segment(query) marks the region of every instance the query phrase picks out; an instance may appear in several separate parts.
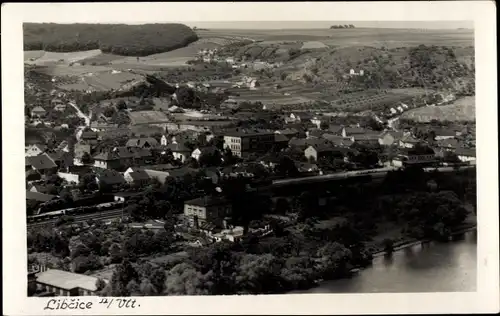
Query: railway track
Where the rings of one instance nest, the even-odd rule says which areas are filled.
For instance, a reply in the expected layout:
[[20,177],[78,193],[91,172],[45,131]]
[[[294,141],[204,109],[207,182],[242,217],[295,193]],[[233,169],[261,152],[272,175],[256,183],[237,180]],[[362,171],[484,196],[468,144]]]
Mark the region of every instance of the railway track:
[[[71,216],[75,219],[73,223],[80,223],[86,221],[90,219],[97,220],[106,220],[118,218],[122,216],[123,212],[121,208],[120,209],[110,210],[101,212]],[[34,228],[46,226],[54,226],[58,219],[52,219],[50,220],[38,222],[30,223],[26,224],[28,228]]]

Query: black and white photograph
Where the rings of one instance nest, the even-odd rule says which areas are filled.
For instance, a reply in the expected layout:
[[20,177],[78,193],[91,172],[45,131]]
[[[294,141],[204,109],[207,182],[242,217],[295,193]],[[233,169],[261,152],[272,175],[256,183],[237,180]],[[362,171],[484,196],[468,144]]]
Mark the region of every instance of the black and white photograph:
[[[296,11],[294,20],[260,20],[255,12],[250,19],[192,20],[180,22],[181,10],[178,18],[143,18],[132,22],[133,12],[107,20],[80,21],[82,17],[22,21],[23,95],[16,104],[3,104],[2,108],[24,105],[24,148],[25,174],[24,187],[16,188],[16,214],[25,225],[18,236],[24,274],[21,279],[26,298],[45,300],[39,313],[60,309],[65,299],[95,297],[112,303],[112,298],[198,296],[258,296],[299,297],[306,294],[353,294],[470,293],[479,291],[479,267],[487,264],[478,251],[479,235],[492,227],[480,226],[478,219],[498,210],[498,198],[480,195],[477,187],[498,186],[495,168],[491,184],[476,171],[489,162],[478,155],[499,155],[481,146],[496,146],[496,120],[476,137],[478,73],[478,32],[474,18],[458,20],[361,19],[356,16],[301,20]],[[493,100],[481,105],[481,111],[491,116],[496,110]],[[141,3],[146,7],[163,5],[168,11],[169,3]],[[20,185],[20,173],[7,174]],[[4,140],[15,131],[3,130]],[[498,225],[491,236],[498,238]],[[479,141],[487,133],[492,138]],[[79,3],[81,8],[95,4]]]

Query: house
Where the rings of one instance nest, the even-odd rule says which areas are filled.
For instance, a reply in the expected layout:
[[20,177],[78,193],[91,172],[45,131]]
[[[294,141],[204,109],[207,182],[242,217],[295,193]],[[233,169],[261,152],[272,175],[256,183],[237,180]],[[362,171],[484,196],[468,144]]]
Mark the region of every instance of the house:
[[244,228],[240,226],[235,226],[237,227],[227,229],[223,229],[223,230],[211,236],[216,242],[220,242],[224,240],[226,240],[232,242],[237,242],[241,240],[243,238],[244,234]]
[[390,146],[399,144],[399,140],[403,139],[404,133],[402,132],[396,132],[388,131],[390,132],[386,132],[379,136],[378,141],[380,145],[385,146]]
[[172,152],[174,158],[179,160],[183,162],[188,158],[191,152],[191,150],[182,144],[179,143],[174,139],[171,144],[167,145],[167,146]]
[[280,162],[280,158],[276,155],[272,154],[267,154],[257,159],[258,162],[264,166],[270,168],[274,168]]
[[47,194],[36,192],[28,191],[27,189],[26,194],[26,200],[30,200],[35,201],[42,203],[44,203],[53,200],[57,198],[57,196]]
[[143,185],[148,183],[150,179],[150,176],[142,169],[129,167],[124,173],[124,178],[127,183],[132,184],[139,185]]
[[291,112],[289,116],[285,118],[285,122],[287,123],[291,123],[304,121],[308,121],[310,122],[313,117],[312,113],[306,112],[295,113]]
[[166,135],[162,135],[162,136],[160,140],[160,145],[163,146],[167,146],[168,144],[168,139]]
[[47,147],[47,146],[40,144],[32,144],[34,145],[30,145],[25,148],[25,156],[28,157],[37,156],[41,154],[46,151]]
[[[36,285],[38,290],[53,293],[57,296],[96,296],[98,291],[97,284],[98,278],[90,275],[78,274],[66,271],[55,269],[50,269],[36,274]],[[107,283],[107,280],[102,280],[106,283]]]
[[53,150],[51,151],[47,151],[45,154],[50,157],[50,159],[54,161],[58,167],[59,168],[68,168],[74,165],[74,163],[72,155],[68,152],[57,150]]
[[436,129],[438,130],[434,130],[435,136],[435,140],[437,141],[442,140],[455,138],[457,135],[457,133],[455,131],[447,129]]
[[95,175],[96,181],[99,187],[107,186],[111,188],[112,189],[117,189],[122,185],[126,183],[126,182],[122,174],[114,170],[113,170],[103,169],[105,170],[100,170],[95,173]]
[[312,124],[314,124],[319,130],[321,127],[321,125],[324,120],[323,118],[323,121],[321,117],[316,117],[316,116],[312,118],[310,119],[312,120],[310,120]]
[[334,134],[324,133],[321,137],[328,141],[334,145],[338,147],[350,147],[354,142],[355,141],[351,138],[346,138]]
[[79,141],[83,143],[93,145],[97,145],[99,141],[98,140],[98,133],[93,131],[90,129],[85,129],[81,134],[79,138]]
[[460,144],[459,140],[458,140],[455,138],[449,138],[445,139],[442,139],[435,142],[435,145],[439,147],[444,149],[451,150],[461,147]]
[[298,172],[303,174],[306,173],[315,174],[319,172],[319,169],[317,165],[315,164],[300,162],[296,161],[295,164],[296,169],[297,167]]
[[197,160],[199,160],[202,155],[209,154],[214,154],[214,153],[219,150],[214,146],[210,146],[210,147],[197,148],[191,153],[191,157]]
[[59,151],[70,152],[70,143],[69,145],[68,141],[64,140],[56,147],[56,151]]
[[73,163],[73,164],[79,166],[84,165],[84,161],[81,160],[84,159],[87,154],[90,159],[90,155],[92,151],[92,146],[88,144],[84,144],[78,143],[79,144],[75,144]]
[[79,184],[80,180],[80,174],[76,173],[62,172],[58,172],[58,176],[64,180],[69,183],[78,184]]
[[231,205],[226,199],[210,196],[203,197],[187,201],[184,204],[184,215],[188,220],[190,226],[199,229],[203,224],[208,223],[216,225],[218,227],[224,227],[224,219],[231,214]]
[[272,131],[253,129],[237,129],[225,132],[224,137],[224,148],[229,148],[235,156],[242,157],[252,153],[261,153],[269,151],[275,143],[275,135]]
[[25,180],[28,184],[35,181],[41,180],[41,175],[37,171],[30,169],[32,170],[29,170],[25,171]]
[[152,155],[150,150],[136,147],[115,147],[115,148],[101,152],[93,157],[94,161],[94,166],[99,168],[110,169],[117,169],[128,166],[133,165],[139,165],[151,163]]
[[293,137],[299,137],[301,136],[299,131],[296,129],[291,128],[289,129],[277,130],[276,129],[275,134],[281,134],[285,136],[290,140]]
[[49,192],[48,188],[46,186],[38,184],[33,184],[31,185],[30,186],[29,191],[32,192],[40,193],[44,194],[48,194]]
[[309,146],[304,152],[305,157],[309,160],[317,161],[323,157],[336,158],[342,160],[346,160],[346,154],[347,150],[342,148],[335,147],[331,144],[323,144],[319,143],[321,144],[317,144]]
[[50,172],[56,172],[57,170],[57,165],[49,156],[45,154],[41,154],[41,155],[29,157],[26,157],[26,165],[31,167],[32,169],[38,171],[41,175],[46,174]]
[[474,148],[457,148],[455,151],[455,153],[460,161],[464,162],[468,162],[470,164],[476,164],[476,149]]
[[393,166],[400,167],[412,165],[432,165],[438,162],[436,155],[433,149],[426,147],[417,149],[413,148],[404,148],[400,149],[400,152],[392,162]]
[[31,116],[32,118],[39,117],[44,117],[46,114],[47,113],[45,109],[39,106],[35,106],[31,111]]
[[288,137],[284,135],[279,133],[275,133],[274,136],[275,140],[274,141],[275,143],[275,147],[279,150],[283,149],[287,147],[288,147],[289,138]]
[[127,147],[132,147],[149,148],[153,148],[158,146],[158,141],[155,139],[151,137],[146,137],[142,138],[133,138],[128,140],[126,144]]
[[399,147],[406,148],[415,148],[419,143],[420,145],[421,141],[408,134],[402,137],[399,142]]
[[342,136],[345,137],[355,137],[361,135],[365,135],[369,133],[370,133],[370,131],[365,129],[358,126],[354,126],[356,127],[343,127],[342,132]]
[[342,136],[343,131],[344,127],[345,126],[333,124],[330,124],[328,130],[328,132],[334,135],[341,136]]
[[66,110],[67,106],[67,105],[60,100],[56,99],[57,100],[52,100],[53,109],[56,111],[63,112]]

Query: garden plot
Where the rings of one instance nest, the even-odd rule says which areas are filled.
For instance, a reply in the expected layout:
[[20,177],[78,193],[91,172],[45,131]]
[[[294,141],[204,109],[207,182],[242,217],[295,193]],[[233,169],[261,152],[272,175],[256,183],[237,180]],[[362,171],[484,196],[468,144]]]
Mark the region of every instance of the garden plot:
[[96,56],[97,56],[103,53],[99,50],[91,50],[87,51],[71,52],[66,53],[52,52],[46,52],[41,56],[34,61],[33,63],[37,65],[43,65],[55,63],[67,63],[67,64],[75,62]]

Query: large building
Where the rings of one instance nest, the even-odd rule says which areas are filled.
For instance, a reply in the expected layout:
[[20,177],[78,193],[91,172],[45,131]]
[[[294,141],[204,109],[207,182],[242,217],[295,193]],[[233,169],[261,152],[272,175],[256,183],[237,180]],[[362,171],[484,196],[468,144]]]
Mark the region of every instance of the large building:
[[87,296],[96,295],[98,290],[97,285],[98,278],[91,276],[54,269],[50,269],[36,274],[36,286],[38,291],[50,292],[57,296]]
[[250,153],[264,153],[270,150],[275,143],[275,136],[273,131],[249,129],[237,129],[224,134],[224,148],[229,148],[235,156],[242,157]]
[[220,227],[224,227],[224,218],[231,214],[231,205],[225,200],[221,198],[216,198],[208,196],[187,201],[184,203],[184,214],[189,221],[191,227],[199,229],[206,224],[211,224]]

